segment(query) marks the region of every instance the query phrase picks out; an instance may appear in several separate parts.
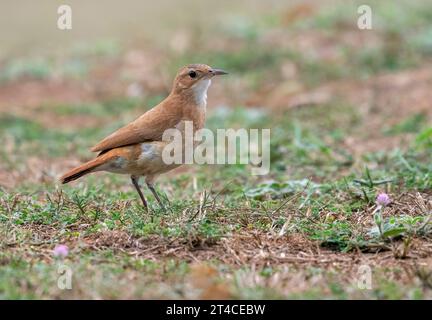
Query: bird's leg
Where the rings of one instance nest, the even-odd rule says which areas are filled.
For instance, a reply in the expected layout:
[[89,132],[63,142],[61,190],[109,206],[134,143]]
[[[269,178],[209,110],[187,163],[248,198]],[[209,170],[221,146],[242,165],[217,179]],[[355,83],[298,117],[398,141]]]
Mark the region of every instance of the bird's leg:
[[139,183],[139,177],[132,175],[131,178],[132,183],[137,191],[141,199],[146,211],[148,211],[148,207],[147,202],[140,188]]
[[148,187],[158,202],[161,208],[165,211],[166,211],[166,209],[161,200],[155,189],[153,184],[148,182],[146,182]]

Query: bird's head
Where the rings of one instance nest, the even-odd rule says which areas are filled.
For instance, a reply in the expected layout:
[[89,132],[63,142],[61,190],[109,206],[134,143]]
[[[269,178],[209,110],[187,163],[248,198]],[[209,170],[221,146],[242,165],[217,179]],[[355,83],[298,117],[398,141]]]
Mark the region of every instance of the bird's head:
[[199,100],[202,96],[206,95],[207,90],[211,83],[211,80],[214,76],[228,74],[224,70],[213,68],[207,65],[203,64],[191,64],[181,68],[178,73],[174,81],[173,90],[176,93],[191,93]]

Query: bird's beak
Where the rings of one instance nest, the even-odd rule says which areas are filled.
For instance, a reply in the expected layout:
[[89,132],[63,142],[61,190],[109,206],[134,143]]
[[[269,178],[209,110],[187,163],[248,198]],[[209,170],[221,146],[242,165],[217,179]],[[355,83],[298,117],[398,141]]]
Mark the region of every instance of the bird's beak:
[[224,75],[229,73],[221,69],[215,69],[213,68],[209,70],[210,74],[215,75]]

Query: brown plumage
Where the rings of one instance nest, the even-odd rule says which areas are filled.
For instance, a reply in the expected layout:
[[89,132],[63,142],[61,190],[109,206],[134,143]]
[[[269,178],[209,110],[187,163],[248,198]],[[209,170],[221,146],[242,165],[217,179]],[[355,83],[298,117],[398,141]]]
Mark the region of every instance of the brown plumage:
[[96,168],[111,160],[114,156],[110,154],[104,154],[81,165],[71,170],[61,177],[61,182],[64,184],[75,180],[91,172],[96,170]]
[[215,69],[203,64],[193,64],[181,68],[174,81],[172,90],[168,97],[160,103],[129,124],[119,129],[95,145],[91,150],[100,153],[96,158],[64,174],[60,179],[62,183],[67,183],[90,173],[98,171],[106,171],[131,175],[132,182],[137,190],[146,209],[147,203],[139,187],[138,182],[139,177],[145,176],[147,185],[159,203],[163,206],[154,188],[154,181],[160,174],[171,170],[180,165],[166,164],[162,159],[162,149],[168,144],[161,139],[165,130],[172,128],[182,128],[183,121],[193,121],[193,131],[203,128],[205,121],[205,113],[207,90],[210,85],[213,76],[227,73],[219,69]]

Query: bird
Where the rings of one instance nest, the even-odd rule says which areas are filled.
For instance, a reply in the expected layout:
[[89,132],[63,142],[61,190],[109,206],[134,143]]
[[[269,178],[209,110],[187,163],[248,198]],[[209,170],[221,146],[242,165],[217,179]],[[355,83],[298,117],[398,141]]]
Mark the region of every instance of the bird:
[[165,130],[174,129],[184,130],[184,121],[191,121],[194,133],[205,126],[207,98],[207,91],[211,84],[212,78],[216,76],[228,74],[226,71],[203,64],[188,64],[179,70],[174,80],[171,91],[165,99],[133,121],[114,132],[92,147],[91,151],[99,153],[95,158],[69,171],[60,177],[61,184],[66,184],[88,174],[101,171],[105,171],[113,173],[130,175],[131,181],[139,196],[146,211],[148,211],[148,203],[141,190],[139,182],[140,178],[144,177],[147,186],[159,204],[165,211],[165,207],[154,187],[156,179],[161,175],[181,165],[182,164],[166,164],[162,158],[162,153],[168,142],[161,139]]

